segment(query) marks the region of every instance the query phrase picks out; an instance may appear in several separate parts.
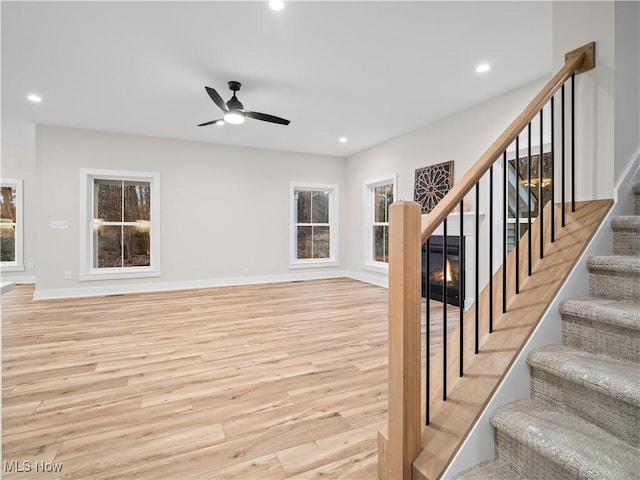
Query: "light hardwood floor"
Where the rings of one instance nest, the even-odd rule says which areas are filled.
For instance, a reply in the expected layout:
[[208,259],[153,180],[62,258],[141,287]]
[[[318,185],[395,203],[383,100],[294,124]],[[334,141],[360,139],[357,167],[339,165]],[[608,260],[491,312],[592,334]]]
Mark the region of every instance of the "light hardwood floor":
[[[376,437],[387,416],[387,289],[347,279],[326,280],[54,301],[31,301],[32,287],[22,285],[2,297],[3,474],[7,478],[142,479],[235,479],[326,478],[376,479]],[[61,474],[36,472],[37,461],[62,464]],[[31,472],[8,473],[13,460],[13,470],[31,468]],[[435,326],[434,341],[438,343],[439,329]]]
[[374,478],[375,467],[375,433],[386,413],[386,290],[349,280],[279,284],[49,302],[28,302],[30,291],[22,287],[3,298],[3,460],[44,460],[63,463],[63,478],[283,478],[350,475],[355,478]]

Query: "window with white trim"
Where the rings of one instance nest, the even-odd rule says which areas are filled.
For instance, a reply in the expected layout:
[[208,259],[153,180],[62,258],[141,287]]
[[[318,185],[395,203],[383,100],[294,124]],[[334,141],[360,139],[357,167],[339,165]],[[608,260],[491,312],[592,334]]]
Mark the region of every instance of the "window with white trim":
[[365,195],[365,267],[372,267],[382,269],[388,269],[389,241],[389,207],[394,201],[394,178],[386,178],[381,180],[366,182]]
[[81,174],[83,211],[82,216],[81,280],[125,278],[160,275],[159,264],[159,174],[142,172],[96,171],[83,170]]
[[16,179],[2,179],[0,182],[1,193],[0,202],[0,267],[2,272],[17,271],[24,271],[23,256],[23,203],[22,180]]
[[337,265],[337,215],[338,189],[337,185],[303,184],[291,183],[291,253],[290,268]]

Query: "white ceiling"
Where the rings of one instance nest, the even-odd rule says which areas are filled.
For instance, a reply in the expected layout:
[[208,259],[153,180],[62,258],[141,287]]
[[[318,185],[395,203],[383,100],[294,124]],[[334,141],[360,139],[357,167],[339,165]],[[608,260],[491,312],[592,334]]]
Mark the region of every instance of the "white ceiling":
[[[340,2],[287,2],[284,11],[271,11],[265,2],[2,2],[2,145],[33,146],[36,124],[48,124],[264,148],[347,156],[424,125],[473,104],[551,73],[551,4],[547,2]],[[226,100],[231,96],[226,84],[230,79],[243,82],[238,97],[248,109],[291,119],[289,127],[248,119],[243,126],[195,126],[222,116],[204,90],[204,85],[213,86]],[[475,73],[476,64],[489,61],[493,70],[482,76]],[[41,104],[31,104],[25,97],[32,92],[44,97]],[[337,142],[341,135],[350,139],[344,144]]]

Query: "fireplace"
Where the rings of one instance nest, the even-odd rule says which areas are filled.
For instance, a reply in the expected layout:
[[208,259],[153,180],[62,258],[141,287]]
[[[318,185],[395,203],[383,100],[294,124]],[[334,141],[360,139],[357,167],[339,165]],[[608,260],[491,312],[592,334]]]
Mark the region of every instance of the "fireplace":
[[422,296],[426,298],[427,290],[427,281],[429,285],[429,297],[434,300],[444,302],[444,284],[446,280],[447,292],[447,303],[459,307],[461,299],[464,299],[464,282],[461,282],[461,271],[460,258],[464,244],[460,246],[460,240],[458,236],[447,236],[447,254],[444,258],[444,237],[433,235],[430,239],[428,250],[426,243],[422,247]]

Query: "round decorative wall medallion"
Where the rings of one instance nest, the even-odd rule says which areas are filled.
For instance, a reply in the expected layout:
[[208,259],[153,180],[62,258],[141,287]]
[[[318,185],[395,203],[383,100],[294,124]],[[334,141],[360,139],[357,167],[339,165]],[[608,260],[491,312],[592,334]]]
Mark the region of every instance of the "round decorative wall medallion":
[[415,176],[414,200],[421,205],[423,214],[429,213],[448,192],[451,188],[453,184],[453,176],[454,160],[426,167],[420,169],[416,169]]

